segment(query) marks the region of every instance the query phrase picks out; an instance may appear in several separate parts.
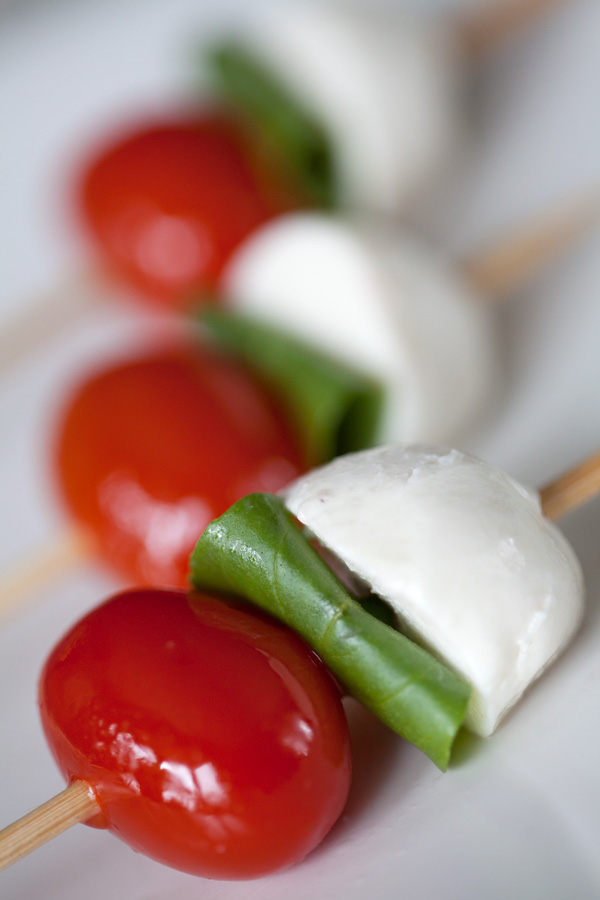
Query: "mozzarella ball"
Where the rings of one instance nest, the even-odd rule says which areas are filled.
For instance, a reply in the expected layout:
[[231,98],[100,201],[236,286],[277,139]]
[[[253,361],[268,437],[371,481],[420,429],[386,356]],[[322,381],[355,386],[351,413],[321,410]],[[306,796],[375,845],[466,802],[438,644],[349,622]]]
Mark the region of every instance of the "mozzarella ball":
[[459,451],[425,445],[405,446],[395,444],[344,456],[298,479],[283,492],[287,507],[346,567],[392,607],[402,628],[466,679],[473,691],[465,724],[481,737],[491,734],[505,714],[571,639],[582,618],[584,602],[583,576],[576,555],[558,529],[542,513],[538,496],[499,470]]
[[441,170],[456,144],[462,127],[461,105],[463,68],[455,33],[441,24],[399,10],[326,2],[290,2],[271,5],[266,14],[251,21],[239,39],[278,80],[281,85],[321,124],[330,140],[343,205],[391,213],[404,209]]
[[232,308],[260,318],[291,333],[381,381],[387,397],[378,441],[454,441],[490,402],[501,379],[497,330],[491,305],[475,296],[453,267],[446,260],[400,230],[371,222],[352,222],[317,213],[294,213],[280,218],[258,230],[239,248],[225,271],[222,286]]

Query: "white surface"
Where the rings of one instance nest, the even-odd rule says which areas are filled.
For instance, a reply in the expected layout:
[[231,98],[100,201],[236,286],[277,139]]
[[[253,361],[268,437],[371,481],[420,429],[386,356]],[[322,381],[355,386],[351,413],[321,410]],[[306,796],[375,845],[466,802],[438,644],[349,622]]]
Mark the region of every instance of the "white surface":
[[[600,506],[597,500],[560,523],[582,561],[589,597],[584,627],[571,647],[489,740],[463,747],[455,766],[443,776],[423,757],[354,708],[355,779],[347,812],[322,848],[301,865],[277,877],[241,884],[202,882],[139,858],[111,836],[80,826],[0,876],[2,900],[93,900],[114,897],[136,900],[281,900],[353,900],[409,897],[413,900],[564,900],[596,900],[600,892],[597,744],[600,739]],[[99,2],[81,4],[58,2],[12,9],[0,27],[0,119],[3,125],[0,174],[1,322],[38,289],[52,285],[80,255],[67,234],[61,200],[72,160],[97,129],[139,107],[161,106],[181,88],[192,33],[211,17],[225,20],[237,6],[233,1],[201,5],[194,0]],[[496,55],[480,75],[483,104],[471,151],[422,220],[444,246],[467,250],[511,223],[598,179],[600,166],[600,3],[581,0]],[[599,235],[595,234],[528,286],[502,313],[510,371],[502,401],[467,447],[528,483],[540,483],[600,446],[600,372]],[[46,475],[47,431],[57,397],[83,363],[135,338],[137,317],[108,307],[98,311],[0,384],[0,564],[4,565],[55,529],[59,520]],[[87,566],[49,587],[28,612],[0,629],[0,812],[7,823],[61,788],[61,781],[44,746],[36,711],[35,686],[41,661],[60,632],[115,585],[107,577]]]
[[584,610],[583,579],[578,559],[559,529],[542,515],[538,494],[483,461],[459,451],[427,444],[389,444],[341,457],[295,480],[283,493],[288,508],[331,553],[396,612],[400,624],[466,679],[473,691],[464,723],[478,736],[488,737],[523,693],[569,642],[580,625]]
[[497,389],[503,370],[500,362],[498,321],[494,306],[472,291],[456,266],[426,242],[417,241],[414,235],[387,222],[357,217],[345,219],[313,213],[296,213],[280,218],[262,227],[242,243],[223,273],[224,292],[234,308],[260,318],[311,343],[349,365],[354,366],[375,378],[385,388],[385,401],[378,441],[405,441],[456,442],[497,397]]

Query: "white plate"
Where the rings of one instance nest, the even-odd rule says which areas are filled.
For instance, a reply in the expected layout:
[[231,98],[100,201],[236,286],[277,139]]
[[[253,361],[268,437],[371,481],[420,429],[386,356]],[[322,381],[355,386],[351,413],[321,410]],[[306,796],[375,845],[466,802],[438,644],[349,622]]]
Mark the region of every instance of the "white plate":
[[[80,825],[0,876],[3,900],[68,900],[113,897],[140,900],[206,898],[358,900],[362,897],[461,900],[596,898],[600,895],[600,828],[597,749],[600,737],[600,508],[598,500],[568,517],[563,526],[583,562],[590,601],[584,628],[571,648],[489,740],[464,746],[451,770],[443,776],[420,754],[351,706],[355,750],[355,780],[346,812],[322,847],[302,864],[280,875],[248,883],[204,882],[170,870],[134,854],[113,837]],[[16,310],[78,266],[82,249],[68,227],[64,199],[74,159],[109,124],[140,110],[163,106],[188,88],[190,37],[228,19],[243,2],[135,1],[62,2],[0,6],[1,252],[0,328]],[[590,0],[568,7],[497,54],[478,75],[484,104],[468,160],[422,220],[445,245],[465,252],[507,227],[600,179],[600,5]],[[538,484],[600,447],[600,361],[599,246],[596,232],[533,281],[499,315],[506,331],[509,368],[504,403],[467,447],[523,479]],[[47,471],[47,449],[55,405],[68,384],[91,357],[101,358],[134,340],[140,327],[153,330],[155,321],[122,306],[95,310],[0,381],[0,569],[62,526]],[[36,709],[36,679],[44,656],[66,627],[116,585],[106,573],[83,565],[37,593],[36,603],[0,626],[0,814],[6,824],[63,787],[43,740]]]

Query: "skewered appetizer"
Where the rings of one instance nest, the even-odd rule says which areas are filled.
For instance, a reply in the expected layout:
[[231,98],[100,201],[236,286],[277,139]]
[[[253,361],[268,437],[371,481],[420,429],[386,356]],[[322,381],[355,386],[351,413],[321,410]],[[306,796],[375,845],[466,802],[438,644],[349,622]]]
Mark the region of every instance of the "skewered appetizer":
[[[103,265],[149,299],[184,310],[193,291],[213,291],[225,261],[242,238],[276,214],[301,207],[335,207],[396,212],[427,185],[450,152],[464,123],[460,108],[465,69],[459,29],[443,21],[403,12],[344,5],[300,2],[277,6],[247,21],[238,38],[207,50],[205,61],[214,95],[210,107],[137,124],[103,142],[83,167],[77,186],[77,204]],[[532,0],[517,0],[526,11]]]
[[[385,676],[382,696],[364,671],[355,679],[353,654],[383,661],[386,651],[370,642],[362,613],[355,621],[356,606],[323,574],[327,567],[312,550],[306,549],[291,514],[361,592],[374,594],[390,608],[398,625],[468,683],[471,692],[465,725],[479,735],[488,736],[523,693],[570,641],[582,619],[584,599],[583,579],[577,557],[559,531],[541,510],[540,497],[491,465],[455,450],[427,445],[392,444],[338,458],[302,476],[283,491],[283,498],[245,497],[206,529],[192,554],[192,582],[199,588],[238,593],[295,627],[315,648],[343,683],[357,686],[360,696],[393,728],[395,698],[404,702],[407,685],[394,686]],[[600,490],[600,456],[577,471],[575,503]],[[429,755],[449,752],[457,723]],[[419,696],[415,706],[428,706],[420,692],[427,677],[423,671],[410,688]],[[430,721],[419,737],[426,745],[435,730]],[[376,691],[371,705],[368,690]],[[402,650],[394,650],[398,664]]]
[[[399,232],[310,214],[291,214],[265,226],[243,244],[224,273],[223,284],[229,291],[229,308],[204,305],[200,316],[205,333],[233,357],[231,365],[238,368],[236,395],[244,378],[261,381],[290,427],[304,465],[318,465],[339,454],[359,450],[385,439],[439,437],[464,429],[494,398],[498,371],[496,338],[490,313],[480,295],[510,289],[598,218],[593,199],[547,218],[464,266],[462,277],[440,256]],[[118,566],[148,539],[163,560],[138,560],[134,567],[135,580],[182,584],[188,551],[198,528],[235,498],[219,487],[221,506],[199,500],[188,479],[182,491],[167,491],[163,483],[174,472],[163,452],[153,453],[152,446],[165,447],[168,431],[157,423],[148,429],[156,437],[135,449],[136,392],[117,398],[127,439],[121,451],[111,441],[112,477],[101,448],[114,423],[111,413],[101,431],[84,406],[97,389],[82,389],[69,456],[71,472],[64,480],[67,502],[85,525],[100,528],[100,547],[116,543],[114,559]],[[11,610],[23,594],[90,551],[82,531],[61,536],[50,548],[40,548],[33,571],[30,559],[9,573],[0,591],[0,609]],[[182,436],[195,420],[198,441],[201,427],[187,384],[172,404],[172,417],[188,395],[187,418],[183,414],[173,433]],[[76,461],[86,440],[76,434],[89,424],[92,437],[88,460]],[[235,496],[256,488],[277,488],[277,484],[247,480]],[[157,523],[169,524],[169,538],[153,539]],[[158,394],[145,407],[152,418],[160,414]],[[95,467],[84,492],[75,480]],[[166,543],[175,555],[180,540],[179,564],[167,560]],[[131,471],[143,470],[150,497]],[[180,467],[194,478],[195,462]],[[111,375],[97,393],[110,393]],[[224,405],[215,394],[206,409]],[[232,483],[241,484],[237,467],[231,474]],[[287,476],[279,466],[280,487]],[[322,267],[322,277],[315,276],[316,267]],[[180,574],[173,582],[173,565]],[[138,376],[135,391],[143,389]],[[128,502],[136,513],[125,511]]]
[[[192,289],[213,289],[225,261],[239,241],[272,215],[298,205],[344,205],[395,210],[409,192],[428,179],[446,153],[457,129],[457,39],[451,29],[399,15],[327,5],[287,4],[252,23],[246,37],[258,62],[246,51],[226,45],[208,54],[217,93],[236,101],[233,116],[226,109],[185,119],[151,123],[104,145],[86,167],[79,190],[82,214],[101,254],[117,273],[148,295],[184,307]],[[315,122],[295,102],[295,93],[308,96],[308,109],[314,106]],[[278,73],[271,84],[268,70]],[[330,133],[333,149],[322,131]]]
[[[142,745],[134,745],[128,741],[131,737],[131,730],[127,721],[127,730],[120,732],[118,730],[110,728],[101,733],[103,737],[107,730],[109,735],[109,740],[116,738],[113,748],[117,746],[121,755],[120,763],[126,756],[127,769],[119,771],[120,780],[116,793],[120,792],[124,783],[127,783],[127,787],[132,788],[135,794],[139,783],[137,779],[144,764],[150,761],[149,758],[152,754],[152,748],[148,746],[149,742]],[[190,763],[190,768],[194,768],[190,779],[184,778],[178,783],[177,787],[181,787],[181,781],[185,781],[183,793],[183,803],[181,804],[185,809],[184,815],[189,812],[190,804],[195,801],[190,800],[190,795],[193,791],[188,790],[190,782],[199,788],[199,792],[201,795],[200,802],[209,804],[213,807],[223,797],[222,784],[217,776],[215,777],[214,771],[217,767],[211,761],[208,765],[203,757],[198,767],[196,764],[198,760],[194,758]],[[173,807],[167,810],[168,816],[164,817],[166,822],[168,818],[168,826],[164,828],[162,834],[158,837],[159,827],[155,832],[150,834],[148,843],[151,845],[151,853],[158,845],[158,851],[156,855],[170,863],[174,860],[174,864],[188,869],[190,856],[187,852],[187,846],[182,849],[182,845],[171,840],[173,836],[173,824],[175,816],[173,814]],[[335,818],[336,812],[335,810],[336,806],[341,807],[347,786],[344,782],[347,781],[348,770],[347,765],[347,747],[345,753],[343,751],[339,754],[346,759],[346,771],[338,772],[339,777],[337,783],[337,797],[330,803],[329,808],[321,817],[321,811],[314,814],[321,820],[318,827],[315,830],[315,834],[319,835],[326,831],[331,821]],[[484,696],[482,701],[480,697],[475,697],[475,700],[471,702],[469,720],[473,727],[477,727],[478,721],[482,734],[485,726],[485,717],[488,716],[488,724],[493,718],[494,704],[500,708],[496,699],[491,700]],[[74,765],[72,769],[65,760],[71,761],[72,747],[65,747],[65,745],[60,746],[64,740],[64,736],[61,732],[62,724],[54,731],[54,722],[51,722],[56,707],[50,712],[44,712],[48,725],[48,730],[56,741],[56,755],[61,761],[65,773],[69,776],[71,771],[76,770]],[[208,848],[208,855],[211,856],[210,861],[202,863],[202,870],[203,874],[209,874],[214,876],[221,877],[223,873],[220,863],[219,857],[229,852],[229,848],[233,842],[225,849],[222,842],[215,843],[214,840],[212,847]],[[178,615],[181,609],[181,621],[185,621],[185,627],[181,630],[185,632],[185,640],[189,638],[191,629],[189,625],[189,616],[186,609],[184,616],[183,611],[183,604],[180,603],[181,595],[178,598],[171,594],[171,599],[178,602],[169,603],[169,612],[165,619],[173,614],[173,622]],[[565,564],[565,581],[568,581],[571,586],[579,581],[577,573],[577,566],[571,566],[570,551],[563,546],[560,548]],[[569,621],[567,623],[567,630],[571,630],[575,627],[578,616],[577,610],[581,603],[580,592],[573,591],[571,595],[572,602],[570,607],[570,611],[566,617]],[[145,674],[149,670],[154,674],[153,668],[156,658],[156,649],[166,649],[170,651],[174,650],[174,647],[162,647],[161,641],[164,640],[164,633],[157,638],[157,643],[152,645],[146,662],[143,668]],[[60,654],[60,658],[54,657],[52,662],[57,665],[61,665],[67,660],[74,664],[74,669],[70,672],[81,687],[79,673],[76,668],[76,654],[78,649],[81,653],[81,647],[73,647],[73,652],[66,656],[64,652]],[[247,867],[249,853],[245,848],[240,854],[242,861],[238,861],[233,864],[239,866],[235,873],[235,876],[248,877],[254,875],[254,871],[249,872]],[[127,823],[125,830],[131,825],[131,820],[127,821],[127,812],[125,818],[121,818],[123,811],[123,807],[126,803],[129,807],[127,811],[130,814],[134,806],[128,800],[121,804],[120,809],[118,800],[115,809],[116,815],[113,821],[119,823],[115,826],[121,830],[123,821]],[[232,628],[232,623],[227,616],[222,614],[215,601],[208,599],[203,602],[207,602],[210,610],[209,615],[218,617],[220,621],[227,620],[227,628],[229,632]],[[309,503],[314,501],[315,499],[311,486],[308,481],[301,480],[294,487],[289,494],[286,494],[286,502],[291,503],[290,498],[297,487],[300,493],[306,486]],[[76,632],[71,636],[75,642],[82,638],[89,638],[93,631],[93,626],[91,620],[81,625],[81,629],[76,629]],[[134,822],[132,830],[134,833],[133,839],[137,846],[141,846],[148,836],[145,825],[142,825],[141,831],[146,833],[142,835],[141,845],[140,843],[139,830],[136,829],[140,822]],[[136,620],[133,615],[134,628],[137,623],[138,630],[141,634],[145,632],[146,621],[145,616],[149,608],[145,607],[140,612],[140,617]],[[369,579],[368,565],[365,562],[365,557],[361,557],[359,561],[360,565],[354,569],[359,574],[366,575],[372,588],[376,587],[375,582]],[[169,768],[168,761],[165,754],[162,759],[160,769],[161,771],[158,780],[163,787],[165,772],[171,775],[172,769]],[[396,609],[400,620],[406,625],[408,616],[402,607],[403,595]],[[103,816],[104,810],[99,813],[96,796],[91,802],[89,808],[91,810],[90,815]],[[423,452],[427,455],[439,457],[438,463],[444,454],[436,448],[432,448]],[[449,465],[458,467],[459,455],[453,452],[448,455],[454,457],[450,463],[442,463],[443,466]],[[306,843],[298,850],[295,849],[293,859],[300,858],[306,851]],[[169,712],[173,713],[171,706],[175,707],[175,713],[180,711],[176,700],[172,705],[170,700],[165,704]],[[167,787],[169,794],[168,800],[171,804],[175,805],[172,788],[173,788],[172,781]],[[420,636],[421,640],[428,642],[426,629],[420,632],[418,628],[413,628]],[[542,615],[537,617],[536,628],[530,629],[537,634],[537,627],[541,617],[543,626],[545,621],[544,616],[546,611],[542,609]],[[183,689],[189,688],[187,677],[191,667],[191,660],[185,660],[188,664],[185,682]],[[279,839],[281,830],[278,826],[274,828],[270,838],[271,844],[275,840],[274,835],[276,832]],[[104,669],[104,664],[105,660],[102,659],[103,666],[97,665],[97,673],[103,680],[106,676],[105,670],[100,674],[100,669]],[[98,793],[102,794],[105,790],[104,799],[111,790],[104,785],[101,785],[98,789]],[[119,672],[118,684],[121,689],[124,684],[128,693],[127,679],[121,678]],[[253,859],[253,863],[260,854],[260,849],[257,855],[256,846],[253,846],[251,853]],[[283,864],[287,865],[292,857],[290,855],[290,850],[285,850],[282,855],[288,854]],[[192,608],[195,616],[194,601],[188,599],[186,602],[188,608]],[[104,629],[102,636],[107,637],[106,632],[111,629],[105,627],[106,619],[103,626],[102,622],[99,627]],[[150,599],[155,600],[157,608],[162,602],[162,598],[155,597]],[[88,687],[92,684],[90,691],[95,690],[95,683],[94,678],[91,678]],[[415,454],[422,466],[423,460],[421,451]],[[225,877],[233,877],[231,869],[227,867]],[[334,501],[329,507],[336,506],[336,501],[340,498],[335,496],[335,491],[333,491]],[[77,731],[77,726],[81,725],[81,720],[74,722],[71,719],[71,725],[74,725]],[[121,636],[123,620],[122,619],[117,630],[119,636]],[[143,752],[144,759],[140,762],[140,758],[137,752],[140,748]],[[72,690],[68,690],[68,701],[71,702],[73,694]],[[517,485],[516,489],[518,494],[523,494],[523,500],[527,499]],[[192,865],[196,866],[197,862],[196,850],[194,851],[194,861]],[[551,660],[554,654],[550,653],[549,658],[543,663],[542,667],[548,663],[548,659]],[[338,750],[344,743],[343,734],[340,739]],[[134,773],[129,766],[132,761],[132,756],[135,769]],[[253,633],[258,630],[258,626],[252,624],[252,629]],[[294,701],[297,701],[297,690],[294,688]],[[503,715],[507,707],[503,707],[498,715]],[[529,510],[530,516],[535,518],[535,511]],[[166,793],[161,793],[161,800],[166,800]],[[180,764],[181,757],[178,757],[174,767]],[[105,722],[99,722],[100,728],[105,728]],[[62,712],[65,710],[68,702],[64,701]],[[302,736],[305,736],[306,729],[301,727]],[[126,600],[123,609],[129,606],[129,600]],[[90,631],[86,634],[82,634],[89,625]],[[51,679],[56,673],[52,668],[52,675],[47,676]],[[322,499],[322,491],[319,491],[319,503]],[[471,535],[470,529],[465,529],[465,534]],[[212,540],[212,534],[207,534],[207,540]],[[83,760],[83,768],[86,769],[87,760]],[[154,815],[156,811],[156,807],[152,806],[152,814]],[[99,824],[101,820],[97,817],[94,824]],[[427,460],[432,463],[432,468],[436,468],[433,460]],[[524,639],[523,646],[527,646],[529,642]],[[249,817],[254,815],[255,811],[253,807]],[[405,495],[402,490],[400,499],[404,499]],[[48,673],[52,667],[49,662],[47,671]],[[185,844],[187,839],[187,834],[183,839],[183,844]],[[63,652],[67,646],[66,643],[62,645]],[[307,719],[302,719],[302,725],[305,725]],[[182,770],[178,768],[178,774],[183,775]],[[232,691],[237,690],[237,685],[231,688]],[[341,508],[341,503],[338,503],[338,513]],[[482,716],[484,724],[482,725],[479,721]],[[338,715],[339,710],[336,712],[334,708],[334,716]],[[125,800],[122,793],[119,800]],[[162,810],[157,814],[160,820]],[[146,700],[145,690],[143,693],[143,699]],[[114,763],[114,753],[110,764]],[[341,480],[345,485],[346,483],[343,476]],[[57,680],[60,685],[60,676],[57,676]],[[382,588],[379,593],[384,594],[385,592]],[[128,707],[126,711],[130,712],[132,708]],[[261,826],[265,820],[261,818]],[[211,818],[211,826],[215,823]],[[144,603],[149,598],[144,597]],[[214,828],[211,837],[214,838]],[[95,750],[101,749],[96,745]],[[367,554],[367,563],[369,559],[369,554]],[[71,651],[71,644],[67,647]],[[56,695],[52,691],[54,700]],[[329,534],[329,525],[326,526]],[[201,581],[202,576],[197,574]],[[520,689],[517,685],[517,694]],[[489,702],[490,709],[486,708]],[[211,858],[214,852],[215,859]],[[156,678],[155,683],[161,679]],[[203,735],[197,737],[201,740]],[[268,853],[272,851],[271,845]],[[411,472],[411,478],[415,473]],[[342,534],[346,533],[342,528]],[[211,627],[215,623],[211,621]],[[340,734],[344,730],[340,728]],[[235,855],[235,849],[231,855]],[[549,652],[546,647],[545,653]],[[166,837],[165,844],[162,843]],[[123,613],[124,618],[128,617]],[[530,505],[535,506],[535,502]],[[569,566],[571,569],[569,576]],[[237,622],[235,626],[237,632]],[[78,764],[82,760],[77,760]],[[198,769],[203,770],[198,773]],[[336,524],[339,524],[336,518]],[[579,590],[582,585],[579,584]],[[552,609],[552,603],[549,608]],[[127,615],[129,614],[129,610],[127,610]],[[187,725],[187,719],[184,720]],[[246,707],[241,711],[244,712]],[[270,867],[271,861],[268,862]],[[405,488],[409,485],[405,484]],[[510,557],[512,558],[514,563],[514,557]],[[343,622],[347,622],[346,618]],[[150,753],[146,753],[149,749]],[[89,793],[89,789],[85,788]],[[150,645],[153,642],[149,641]],[[146,644],[143,648],[146,649]],[[483,709],[483,714],[480,710]],[[259,848],[264,850],[264,847]],[[162,753],[162,747],[160,752]],[[177,612],[175,610],[176,606]]]
[[[306,639],[350,691],[445,769],[455,735],[463,722],[483,735],[491,732],[504,714],[570,639],[580,620],[583,598],[581,572],[571,548],[541,512],[539,498],[497,469],[447,448],[393,445],[341,458],[302,477],[285,492],[296,519],[276,495],[254,494],[241,499],[204,531],[191,557],[192,580],[201,593],[151,589],[122,592],[84,617],[57,645],[46,662],[39,685],[44,732],[70,787],[53,800],[0,834],[0,866],[8,865],[77,820],[111,828],[135,848],[175,867],[211,877],[254,877],[301,859],[325,835],[345,805],[350,773],[347,730],[337,685],[307,643],[246,605],[248,601],[288,623]],[[399,618],[432,652],[411,641],[353,599],[303,533],[298,522],[304,522],[332,554],[393,607]],[[600,454],[544,490],[543,501],[557,515],[600,491]],[[52,809],[61,817],[57,827],[48,827]],[[358,500],[364,523],[351,518]]]

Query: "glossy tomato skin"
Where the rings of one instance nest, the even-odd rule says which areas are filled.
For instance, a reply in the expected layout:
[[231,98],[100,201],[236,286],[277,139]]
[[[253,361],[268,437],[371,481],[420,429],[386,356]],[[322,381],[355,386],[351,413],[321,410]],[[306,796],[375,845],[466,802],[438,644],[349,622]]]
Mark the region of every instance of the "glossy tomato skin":
[[131,584],[187,585],[188,561],[194,545],[207,524],[243,496],[254,491],[277,491],[305,469],[296,439],[268,394],[237,362],[195,344],[154,350],[103,370],[87,379],[75,392],[60,420],[56,444],[56,467],[58,486],[70,513],[95,537],[101,557]]
[[82,778],[93,787],[103,812],[104,824],[135,849],[177,869],[206,877],[232,879],[257,877],[298,862],[320,842],[341,813],[349,788],[351,766],[347,725],[338,689],[329,673],[311,649],[284,626],[254,611],[203,595],[157,589],[122,592],[86,616],[54,647],[41,674],[39,695],[43,727],[54,756],[66,779]]
[[180,308],[197,301],[201,292],[214,292],[224,265],[241,241],[264,222],[298,204],[279,185],[279,180],[259,167],[239,128],[222,115],[208,113],[192,117],[147,123],[112,141],[89,162],[81,179],[78,192],[83,219],[105,261],[125,280],[147,297]]

